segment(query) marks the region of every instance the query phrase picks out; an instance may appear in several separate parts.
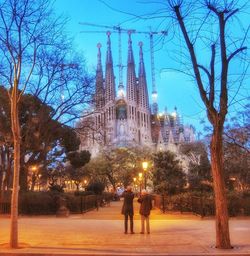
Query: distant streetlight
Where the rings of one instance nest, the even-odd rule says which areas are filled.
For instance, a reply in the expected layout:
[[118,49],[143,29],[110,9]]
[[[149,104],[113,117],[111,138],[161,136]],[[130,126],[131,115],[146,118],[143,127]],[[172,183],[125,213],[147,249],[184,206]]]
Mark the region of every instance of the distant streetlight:
[[147,184],[147,176],[148,162],[147,161],[143,161],[142,164],[142,165],[144,172],[144,187],[146,190]]
[[39,174],[38,177],[38,191],[40,191],[40,190],[41,186],[40,188],[41,184],[41,180],[42,174]]
[[87,183],[88,183],[87,179],[84,179],[83,183],[84,185],[84,191],[86,191]]
[[33,173],[37,171],[38,169],[39,168],[35,165],[32,165],[30,168],[30,169]]
[[30,187],[31,185],[30,189],[33,191],[39,189],[35,187],[37,186],[36,185],[38,177],[38,171],[39,169],[37,165],[31,165],[29,168],[29,172],[30,170],[29,174],[30,178],[29,176]]
[[146,171],[148,167],[148,162],[147,161],[143,161],[142,164],[142,168],[143,166],[144,171]]

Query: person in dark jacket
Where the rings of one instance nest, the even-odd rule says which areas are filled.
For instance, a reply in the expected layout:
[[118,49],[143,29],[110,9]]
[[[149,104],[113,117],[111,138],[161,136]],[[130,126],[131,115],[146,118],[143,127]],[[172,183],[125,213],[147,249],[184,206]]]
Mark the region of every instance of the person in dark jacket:
[[127,234],[128,228],[128,218],[130,218],[130,230],[131,234],[134,234],[133,227],[133,219],[134,211],[133,206],[134,192],[133,194],[132,189],[129,185],[126,190],[123,192],[122,197],[124,197],[124,200],[122,208],[122,213],[125,217],[124,225],[125,229],[125,232],[123,233]]
[[152,200],[151,195],[149,195],[145,189],[143,189],[141,195],[138,200],[138,201],[140,204],[140,208],[139,212],[141,216],[141,232],[139,233],[144,234],[145,232],[145,221],[146,223],[146,229],[148,234],[150,234],[150,227],[149,220],[150,212],[152,208]]

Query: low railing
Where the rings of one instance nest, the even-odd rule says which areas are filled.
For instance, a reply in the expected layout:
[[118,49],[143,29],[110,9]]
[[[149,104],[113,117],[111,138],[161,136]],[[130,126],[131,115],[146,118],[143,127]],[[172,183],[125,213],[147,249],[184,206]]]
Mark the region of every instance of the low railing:
[[154,199],[155,207],[160,209],[164,213],[171,211],[178,211],[182,213],[185,212],[191,212],[198,215],[203,216],[201,217],[207,216],[214,215],[215,212],[214,207],[214,201],[211,199],[196,196],[184,197],[175,197],[164,195],[154,195]]
[[[178,211],[182,213],[185,212],[191,212],[202,217],[209,216],[215,216],[215,203],[212,194],[205,194],[201,193],[200,195],[185,194],[181,194],[173,196],[155,194],[154,197],[155,207],[160,209],[163,213],[171,211]],[[240,196],[236,194],[228,194],[228,208],[229,216],[250,216],[250,196]]]
[[0,214],[10,214],[11,205],[10,202],[0,202]]
[[[34,193],[28,197],[28,193],[19,197],[19,214],[27,215],[31,215],[46,214],[44,215],[52,214],[56,214],[56,212],[59,207],[59,202],[58,204],[60,198],[64,200],[67,208],[69,209],[70,213],[84,213],[95,209],[97,210],[102,207],[109,205],[112,198],[110,195],[102,194],[104,195],[84,195],[76,196],[72,194],[60,194],[53,196],[43,197],[44,200],[40,200],[38,195],[34,199]],[[0,214],[10,214],[11,210],[10,202],[0,201]]]

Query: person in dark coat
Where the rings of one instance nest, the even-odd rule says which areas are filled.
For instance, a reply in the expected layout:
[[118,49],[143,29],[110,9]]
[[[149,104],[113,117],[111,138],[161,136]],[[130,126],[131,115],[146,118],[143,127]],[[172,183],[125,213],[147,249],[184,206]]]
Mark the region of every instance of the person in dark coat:
[[141,216],[141,232],[139,233],[144,234],[145,232],[145,221],[146,223],[146,229],[148,234],[150,234],[150,227],[149,220],[150,212],[152,208],[152,200],[151,195],[149,195],[145,189],[143,189],[141,195],[138,200],[138,201],[140,204],[140,208],[139,212]]
[[129,185],[126,190],[123,192],[122,197],[124,197],[124,200],[122,208],[122,213],[125,217],[124,225],[125,229],[125,232],[123,233],[127,234],[128,228],[128,218],[130,218],[130,230],[131,234],[134,234],[133,227],[133,219],[134,211],[133,206],[134,192],[133,194],[132,189]]

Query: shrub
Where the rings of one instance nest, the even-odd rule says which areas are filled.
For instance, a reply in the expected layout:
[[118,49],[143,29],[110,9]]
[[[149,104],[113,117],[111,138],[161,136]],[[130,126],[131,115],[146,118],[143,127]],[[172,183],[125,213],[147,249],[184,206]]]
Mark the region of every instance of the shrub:
[[47,192],[34,192],[28,191],[30,192],[24,192],[20,193],[19,200],[19,213],[27,215],[41,215],[56,214],[59,207],[59,202],[62,197],[66,200],[66,204],[71,213],[79,213],[87,211],[96,208],[97,204],[101,207],[103,202],[111,201],[113,197],[113,193],[108,193],[106,192],[101,195],[93,195],[93,192],[87,192],[81,193],[77,196],[73,193],[69,193]]
[[92,191],[75,191],[74,194],[76,196],[83,196],[92,195],[95,193]]
[[92,182],[94,183],[90,183],[87,187],[87,191],[91,191],[95,194],[97,195],[101,195],[104,190],[105,186],[102,182]]
[[50,191],[52,192],[56,192],[63,193],[64,191],[64,190],[63,186],[56,184],[54,185],[49,186]]
[[33,215],[42,214],[55,214],[57,209],[57,206],[55,200],[51,193],[45,192],[27,192],[23,193],[20,193],[19,204],[19,213],[22,214],[35,214]]
[[102,195],[104,200],[109,202],[113,200],[114,196],[114,193],[108,192],[103,192],[103,194]]
[[81,211],[81,197],[77,196],[76,196],[73,194],[68,193],[64,195],[66,196],[65,197],[68,209],[71,211],[69,212],[76,213],[80,213]]
[[244,191],[243,194],[243,198],[250,198],[250,190],[246,190],[248,191]]

